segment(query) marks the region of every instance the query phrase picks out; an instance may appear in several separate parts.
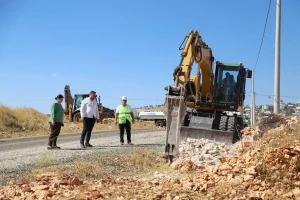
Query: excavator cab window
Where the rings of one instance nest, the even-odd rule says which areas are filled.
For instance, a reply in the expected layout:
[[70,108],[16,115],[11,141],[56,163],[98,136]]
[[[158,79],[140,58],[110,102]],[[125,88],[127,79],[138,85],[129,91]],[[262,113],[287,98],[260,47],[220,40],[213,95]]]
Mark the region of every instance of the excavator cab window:
[[83,101],[84,97],[83,95],[75,95],[74,104],[74,110],[78,109],[81,105],[82,99]]
[[234,66],[230,66],[220,65],[221,66],[217,66],[216,71],[216,83],[215,83],[217,87],[215,87],[216,91],[215,90],[216,99],[214,99],[218,102],[232,102],[232,103],[236,101],[237,94],[236,85],[238,78],[239,71],[239,67]]

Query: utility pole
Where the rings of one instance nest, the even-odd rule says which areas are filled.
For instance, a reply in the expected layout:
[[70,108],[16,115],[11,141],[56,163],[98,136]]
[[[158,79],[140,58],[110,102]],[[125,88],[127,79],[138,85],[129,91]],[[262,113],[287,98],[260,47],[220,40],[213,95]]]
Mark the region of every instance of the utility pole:
[[255,121],[255,98],[254,83],[254,70],[252,73],[252,88],[251,103],[251,127],[253,127],[254,126],[256,122]]
[[277,0],[276,9],[276,29],[275,48],[275,62],[274,81],[274,114],[278,114],[280,110],[280,47],[281,21],[281,0]]

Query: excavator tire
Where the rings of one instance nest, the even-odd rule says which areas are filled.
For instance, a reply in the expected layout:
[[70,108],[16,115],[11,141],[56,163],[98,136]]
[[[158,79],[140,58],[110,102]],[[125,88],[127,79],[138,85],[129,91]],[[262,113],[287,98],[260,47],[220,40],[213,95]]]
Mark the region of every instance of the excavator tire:
[[189,113],[187,112],[183,120],[182,126],[189,126]]
[[219,125],[220,129],[220,130],[225,131],[227,130],[228,119],[226,115],[225,116],[221,116],[220,123],[220,127]]
[[74,114],[73,117],[73,122],[77,123],[80,122],[81,122],[81,117],[80,112],[78,112]]
[[100,116],[100,123],[102,124],[106,121],[104,120],[111,117],[107,114],[106,113],[102,114]]
[[241,137],[241,130],[245,127],[244,125],[243,118],[241,117],[237,117],[237,124],[236,131],[234,133],[234,142],[236,142],[241,139],[242,135]]
[[235,131],[236,130],[237,122],[237,117],[233,116],[229,116],[228,119],[228,125],[227,130],[230,131]]

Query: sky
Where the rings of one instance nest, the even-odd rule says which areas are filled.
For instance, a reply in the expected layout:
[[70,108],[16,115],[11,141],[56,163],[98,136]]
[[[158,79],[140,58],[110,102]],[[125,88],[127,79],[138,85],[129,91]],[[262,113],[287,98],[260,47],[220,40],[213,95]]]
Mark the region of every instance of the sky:
[[[216,61],[236,63],[241,62],[249,69],[254,69],[262,37],[269,4],[269,0],[190,0],[183,1],[177,0],[112,0],[108,1],[98,0],[44,0],[0,0],[0,104],[11,107],[32,107],[44,113],[49,113],[50,105],[58,94],[63,94],[65,85],[70,85],[72,96],[76,93],[87,93],[93,89],[100,95],[103,105],[115,109],[120,103],[121,96],[125,95],[128,99],[128,104],[134,107],[163,104],[166,92],[164,87],[173,84],[172,74],[175,67],[179,64],[181,51],[178,49],[185,36],[192,30],[197,30],[206,44],[212,49]],[[300,100],[299,79],[300,69],[297,60],[300,51],[300,21],[300,0],[282,0],[281,21],[281,82],[280,91],[281,99],[285,102],[295,102]],[[273,104],[274,86],[275,44],[276,0],[272,0],[262,47],[255,70],[255,80],[256,104]],[[251,104],[251,78],[246,85],[246,97],[245,104]]]

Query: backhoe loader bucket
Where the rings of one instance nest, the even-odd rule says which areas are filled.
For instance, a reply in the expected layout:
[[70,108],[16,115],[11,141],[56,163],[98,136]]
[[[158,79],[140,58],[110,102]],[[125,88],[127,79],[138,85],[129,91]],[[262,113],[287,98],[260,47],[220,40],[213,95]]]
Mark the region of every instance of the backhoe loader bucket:
[[175,96],[167,95],[166,98],[165,104],[166,126],[166,137],[165,152],[170,163],[174,162],[173,161],[173,158],[179,155],[179,149],[180,137],[181,127],[182,121],[186,113],[186,107],[185,103],[184,98],[183,96]]

